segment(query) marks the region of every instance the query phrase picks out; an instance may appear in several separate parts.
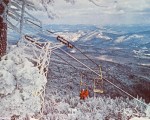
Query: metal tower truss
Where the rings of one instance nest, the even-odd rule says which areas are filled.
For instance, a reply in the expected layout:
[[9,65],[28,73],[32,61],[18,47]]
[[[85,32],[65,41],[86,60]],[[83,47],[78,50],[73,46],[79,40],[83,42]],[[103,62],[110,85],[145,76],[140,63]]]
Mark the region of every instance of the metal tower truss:
[[[18,40],[18,46],[22,48],[26,58],[30,61],[39,69],[39,73],[44,76],[47,80],[48,68],[50,62],[51,52],[56,49],[63,46],[63,44],[56,42],[54,43],[49,40],[45,39],[40,36],[38,36],[38,33],[43,33],[42,26],[42,22],[27,12],[27,11],[31,9],[32,10],[34,9],[33,4],[24,0],[12,0],[9,6],[8,7],[8,12],[7,21],[10,34],[11,32],[13,33],[7,36],[10,37],[14,37],[13,39],[17,40],[16,36],[10,36],[16,33],[19,37]],[[42,107],[40,112],[42,117],[44,107],[45,89],[45,85],[43,85],[43,89],[39,92],[39,91],[35,94],[41,98],[41,105]],[[28,34],[28,35],[26,34],[27,32]]]
[[[25,53],[25,57],[30,61],[39,69],[39,73],[44,76],[45,76],[46,80],[47,79],[49,63],[50,63],[50,58],[52,51],[62,46],[62,45],[56,43],[56,44],[53,43],[47,40],[43,41],[42,39],[36,39],[31,36],[27,35],[25,35],[22,39],[20,47],[22,47],[22,48]],[[42,117],[44,106],[45,90],[45,85],[43,85],[43,89],[39,92],[39,91],[35,93],[35,94],[41,98],[41,105],[42,107],[40,112]]]

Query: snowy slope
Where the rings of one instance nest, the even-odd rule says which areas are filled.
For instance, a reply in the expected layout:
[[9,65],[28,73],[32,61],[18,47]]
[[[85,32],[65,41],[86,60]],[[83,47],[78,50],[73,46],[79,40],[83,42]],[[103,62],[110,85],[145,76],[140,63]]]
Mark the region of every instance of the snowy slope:
[[143,106],[139,105],[138,104],[136,101],[132,100],[119,98],[113,99],[105,97],[101,97],[93,99],[94,98],[90,98],[87,100],[83,101],[78,98],[80,97],[69,96],[65,96],[57,95],[52,95],[48,97],[47,95],[46,104],[46,108],[44,118],[46,120],[52,119],[53,120],[107,120],[128,120],[137,116],[147,118],[147,120],[150,119],[148,116],[150,114],[150,110],[146,115],[146,110]]
[[[70,66],[65,63],[60,59],[53,56],[52,55],[51,61],[50,68],[49,66],[50,73],[48,77],[48,81],[46,89],[46,97],[45,106],[46,104],[44,119],[46,120],[50,119],[59,120],[103,120],[107,119],[110,120],[119,120],[117,119],[123,120],[127,120],[134,117],[138,116],[139,117],[145,117],[149,120],[149,108],[147,108],[142,104],[139,103],[135,100],[131,100],[124,98],[120,97],[116,98],[113,99],[109,97],[105,97],[106,90],[105,88],[105,93],[94,99],[92,94],[93,92],[91,88],[93,84],[94,83],[88,81],[88,79],[84,79],[87,81],[86,83],[89,85],[90,97],[90,98],[84,101],[80,100],[79,96],[79,92],[80,88],[79,89],[80,79],[79,72],[81,68],[80,69],[77,64],[76,64],[72,61],[79,69],[79,71],[78,71],[74,69]],[[60,55],[64,57],[66,56],[64,55]],[[89,73],[86,74],[90,74],[90,71]],[[70,61],[69,58],[68,61]]]
[[[66,24],[66,26],[59,26],[60,29],[65,31],[55,30],[55,31],[74,43],[79,48],[98,63],[103,65],[103,70],[104,76],[113,81],[117,85],[122,88],[123,87],[126,91],[130,92],[135,96],[139,95],[149,101],[149,85],[150,87],[149,78],[150,74],[148,70],[150,69],[146,67],[149,63],[149,56],[145,60],[145,56],[149,55],[150,50],[149,49],[149,34],[142,32],[136,31],[140,33],[133,32],[129,33],[125,30],[120,31],[112,30],[114,28],[108,29],[102,29],[92,28],[87,30],[88,27],[83,27],[78,26],[78,28],[71,26],[71,31]],[[79,87],[80,79],[79,72],[81,71],[85,72],[93,78],[92,74],[80,65],[61,53],[60,56],[64,58],[69,62],[70,62],[78,68],[78,72],[74,70],[65,63],[64,63],[58,58],[52,54],[51,63],[49,69],[48,81],[46,91],[45,109],[43,118],[46,120],[52,119],[53,120],[75,120],[77,119],[82,120],[86,119],[93,120],[101,119],[100,120],[106,119],[111,120],[125,119],[130,119],[136,117],[142,117],[150,119],[150,109],[139,103],[134,100],[131,100],[123,98],[114,98],[117,96],[124,96],[124,95],[106,83],[105,93],[102,95],[98,95],[98,98],[93,98],[92,92],[92,88],[93,82],[89,81],[88,84],[90,85],[89,89],[91,94],[89,99],[85,101],[79,100]],[[4,92],[9,95],[15,88],[14,85],[16,83],[14,79],[10,80],[9,77],[13,78],[11,73],[6,76],[6,72],[2,71],[7,81],[3,85],[10,83],[11,87]],[[81,55],[78,50],[72,53],[74,55],[85,63],[89,65],[90,67],[95,68],[95,66]],[[31,69],[35,67],[29,65]],[[42,38],[41,34],[37,34]],[[33,73],[28,76],[30,78]],[[112,98],[103,96],[107,96],[111,96]],[[141,88],[141,81],[143,86]],[[11,68],[11,66],[8,67]]]

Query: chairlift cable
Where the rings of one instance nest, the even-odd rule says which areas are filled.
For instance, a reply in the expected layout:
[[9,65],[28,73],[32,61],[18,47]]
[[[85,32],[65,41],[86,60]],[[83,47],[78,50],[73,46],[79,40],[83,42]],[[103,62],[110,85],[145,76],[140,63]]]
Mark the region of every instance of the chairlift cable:
[[69,65],[76,69],[77,71],[78,69],[76,67],[71,64],[66,60],[57,54],[56,52],[52,51],[53,54],[60,58]]
[[[139,102],[145,105],[145,106],[149,106],[147,104],[134,97],[134,96],[127,92],[122,89],[107,79],[105,78],[103,78],[103,79],[118,89],[127,95]],[[91,68],[86,65],[79,60],[78,59],[67,52],[60,48],[58,48],[58,49],[69,56],[75,60],[79,63],[83,65],[84,66],[97,75],[100,76],[100,75]],[[77,50],[78,50],[86,57],[98,66],[100,66],[96,64],[98,63],[96,63],[86,55],[80,50],[76,47],[73,45]],[[48,30],[46,30],[50,33],[55,35],[57,35],[53,33],[55,32],[52,32]],[[66,40],[69,44],[71,42],[69,42]],[[37,26],[40,27],[41,29],[41,26]]]
[[27,21],[40,28],[43,28],[41,26],[27,19],[26,21]]
[[[27,21],[40,28],[41,28],[43,27],[27,19]],[[49,30],[45,30],[51,34],[54,34],[55,36],[55,33]]]
[[[78,48],[74,45],[62,37],[61,38],[58,34],[57,36],[57,40],[60,40],[60,42],[63,41],[59,39],[62,39],[68,43],[68,45],[69,45],[75,48],[76,49],[83,55],[87,58],[89,58],[87,59],[94,63],[98,68],[99,66],[99,65],[89,57],[85,54]],[[37,26],[38,27],[42,28],[42,27],[31,21],[27,20],[29,22]],[[45,30],[48,32],[51,34],[57,35],[55,33],[49,30]]]
[[[146,106],[149,106],[147,104],[136,98],[134,96],[127,92],[122,89],[107,79],[105,78],[103,78],[103,79],[118,89],[122,92],[134,99],[139,102]],[[86,67],[87,68],[92,72],[99,76],[101,76],[91,68],[86,65],[79,60],[78,59],[67,52],[60,48],[58,48],[58,49],[69,56],[75,60],[79,63]]]

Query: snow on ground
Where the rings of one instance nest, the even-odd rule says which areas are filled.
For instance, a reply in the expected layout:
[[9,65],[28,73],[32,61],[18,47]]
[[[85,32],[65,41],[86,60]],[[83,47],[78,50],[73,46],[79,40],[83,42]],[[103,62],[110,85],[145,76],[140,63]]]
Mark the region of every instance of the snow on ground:
[[95,37],[98,38],[106,40],[110,40],[113,39],[109,37],[102,34],[104,33],[101,32]]
[[97,59],[111,62],[116,63],[124,64],[128,64],[132,62],[133,60],[134,62],[134,58],[130,58],[118,57],[119,56],[115,57],[117,56],[106,55],[102,55],[98,57],[95,58]]
[[142,104],[137,103],[137,102],[138,101],[121,98],[112,99],[108,97],[100,97],[93,99],[95,98],[88,98],[88,99],[84,101],[80,100],[78,96],[66,95],[67,96],[59,94],[58,95],[59,91],[55,91],[54,94],[49,95],[47,94],[45,107],[46,107],[45,111],[44,112],[44,120],[50,120],[48,119],[57,120],[127,120],[138,116],[139,117],[146,117],[150,119],[148,116],[150,112],[149,110],[149,113],[146,113],[145,108]]
[[100,33],[96,30],[92,31],[91,31],[82,38],[82,40],[83,42],[91,40],[94,36],[94,39],[96,35]]
[[150,120],[150,119],[141,117],[140,118],[136,117],[133,118],[129,120]]
[[134,39],[138,39],[139,40],[143,38],[144,38],[144,36],[135,34],[128,36],[122,36],[118,37],[115,41],[115,43],[120,43]]
[[[62,76],[62,78],[60,77],[56,78],[55,84],[47,84],[53,86],[51,87],[47,86],[46,91],[47,89],[45,101],[44,120],[50,120],[48,119],[57,120],[118,120],[118,119],[122,120],[133,119],[131,120],[146,119],[150,119],[150,107],[147,108],[143,105],[134,100],[131,100],[123,98],[118,98],[114,99],[107,97],[101,96],[97,98],[90,98],[84,101],[80,100],[78,96],[77,87],[78,84],[73,83],[71,87]],[[40,75],[37,68],[30,62],[26,59],[22,50],[17,48],[13,49],[8,55],[4,56],[0,62],[0,113],[0,117],[6,117],[14,115],[19,115],[22,117],[26,116],[26,114],[34,115],[35,113],[39,112],[41,107],[40,100],[39,96],[36,94],[42,90],[42,86],[46,84],[46,78]],[[72,32],[59,32],[58,34],[69,40],[76,41],[85,34],[80,31],[76,33]],[[118,63],[118,61],[125,63],[131,62],[126,58],[118,57],[116,58],[112,56],[103,55],[102,57],[96,57],[100,60],[109,61]],[[89,40],[96,36],[102,39],[110,39],[105,36],[101,32],[93,31],[83,37],[85,40]],[[118,43],[122,42],[125,40],[135,38],[139,39],[143,37],[134,35],[129,37],[123,36],[117,38],[116,41]],[[67,88],[74,88],[73,91],[67,91]],[[65,87],[67,94],[67,95],[62,92]],[[69,75],[70,81],[73,73],[76,74],[74,71],[72,74]],[[65,69],[62,74],[68,75],[64,73]],[[70,94],[74,92],[77,94]],[[117,49],[122,49],[118,47]],[[71,51],[74,53],[76,51]],[[63,87],[58,87],[61,85]],[[60,71],[58,74],[60,75]],[[77,79],[74,80],[77,81]]]
[[69,41],[75,42],[76,41],[83,35],[84,35],[84,32],[80,31],[76,32],[57,32],[57,34],[63,37]]
[[122,37],[118,37],[115,41],[115,43],[120,43],[125,41],[126,36],[120,36]]
[[45,77],[45,76],[40,75],[39,72],[38,68],[33,65],[29,60],[23,56],[25,56],[24,53],[23,49],[17,47],[15,48],[14,48],[6,55],[1,58],[0,65],[0,118],[9,118],[14,115],[18,115],[21,118],[25,117],[27,114],[32,116],[34,114],[39,112],[41,108],[41,100],[39,95],[38,94],[43,88],[47,81]]
[[[104,98],[105,94],[101,95],[100,96],[94,99],[91,94],[92,94],[92,91],[89,86],[90,94],[90,98],[84,101],[80,100],[79,95],[80,88],[79,87],[80,79],[78,75],[78,71],[76,71],[70,67],[65,64],[61,64],[61,59],[60,62],[57,58],[53,58],[53,55],[51,59],[54,62],[51,62],[50,66],[51,72],[50,70],[51,77],[49,74],[46,90],[45,109],[43,118],[45,119],[43,120],[50,120],[48,119],[55,120],[129,120],[130,118],[137,117],[145,117],[149,115],[150,114],[150,110],[148,109],[142,104],[134,100],[131,100],[120,97],[113,99],[109,97],[105,97]],[[54,60],[55,59],[57,59],[57,60],[56,64]],[[91,84],[87,84],[92,86],[92,82]]]
[[134,38],[135,39],[141,39],[145,37],[142,35],[134,34],[130,36],[125,40],[129,40]]
[[[5,56],[4,56],[0,62],[0,102],[0,112],[1,110],[0,116],[5,118],[14,115],[20,115],[20,117],[25,117],[27,113],[31,116],[40,111],[41,105],[39,96],[36,94],[42,90],[42,86],[46,84],[46,78],[39,74],[39,70],[30,62],[25,58],[24,51],[17,47],[12,50]],[[145,107],[144,105],[140,104],[136,101],[123,98],[118,98],[114,99],[107,97],[89,98],[84,101],[80,100],[78,96],[72,94],[64,95],[60,93],[54,85],[53,87],[51,87],[56,89],[47,88],[45,101],[44,120],[50,120],[48,119],[57,120],[105,120],[103,119],[111,120],[115,120],[120,119],[125,120],[136,117],[145,117],[150,118],[150,109]],[[68,93],[72,93],[69,90]],[[60,79],[62,78],[57,78]],[[67,83],[66,86],[67,88]]]
[[148,64],[139,64],[137,65],[147,66],[145,67],[150,67],[150,63]]
[[148,48],[147,50],[145,46],[144,50],[143,48],[138,50],[133,50],[134,56],[135,57],[141,58],[150,59],[150,50]]
[[109,41],[107,40],[112,40],[112,38],[103,34],[104,33],[100,30],[96,30],[92,31],[83,36],[82,41],[85,41],[83,42],[88,41],[89,41],[94,38],[98,38],[99,39]]

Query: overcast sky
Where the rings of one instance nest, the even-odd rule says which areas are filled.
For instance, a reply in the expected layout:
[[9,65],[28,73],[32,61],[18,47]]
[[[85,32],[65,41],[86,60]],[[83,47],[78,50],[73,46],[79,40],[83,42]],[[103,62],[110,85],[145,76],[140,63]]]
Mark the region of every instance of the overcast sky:
[[58,18],[53,19],[55,20],[47,19],[46,14],[47,13],[38,12],[38,16],[40,13],[40,19],[41,17],[42,21],[48,24],[50,23],[50,24],[54,23],[55,24],[84,24],[109,25],[113,24],[117,25],[122,24],[150,24],[150,0],[95,0],[97,5],[100,5],[98,6],[97,6],[87,0],[76,0],[76,3],[74,4],[67,3],[63,0],[55,0],[55,4],[52,6],[50,6],[50,9],[54,11],[58,16]]

